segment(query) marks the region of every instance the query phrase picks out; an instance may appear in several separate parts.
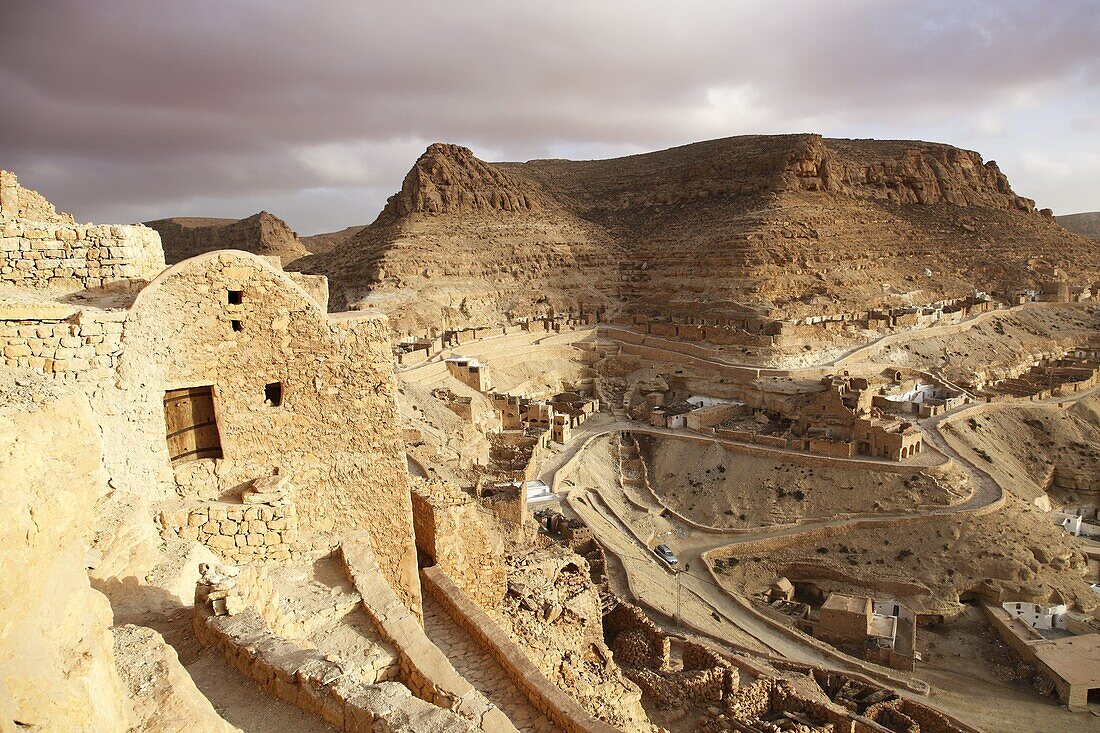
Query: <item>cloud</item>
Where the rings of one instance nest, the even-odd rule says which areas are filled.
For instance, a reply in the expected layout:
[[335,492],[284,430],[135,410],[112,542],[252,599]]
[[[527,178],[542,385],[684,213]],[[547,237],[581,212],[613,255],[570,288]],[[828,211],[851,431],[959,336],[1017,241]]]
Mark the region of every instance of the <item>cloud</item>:
[[[0,51],[0,97],[4,102],[0,162],[83,219],[137,219],[176,213],[250,214],[259,201],[305,233],[371,221],[427,142],[442,140],[467,144],[485,158],[603,157],[746,132],[818,131],[828,135],[944,139],[1008,160],[1013,150],[1047,147],[1067,161],[1071,151],[1100,152],[1089,105],[1100,93],[1100,17],[1092,0],[919,2],[777,0],[772,2],[597,3],[566,0],[547,7],[505,1],[370,3],[339,0],[288,2],[204,0],[188,3],[38,1],[2,5],[0,23],[7,30]],[[1050,189],[1054,207],[1091,198],[1100,209],[1100,191],[1071,191],[1068,182]],[[1013,185],[1028,196],[1032,168],[1021,164]]]

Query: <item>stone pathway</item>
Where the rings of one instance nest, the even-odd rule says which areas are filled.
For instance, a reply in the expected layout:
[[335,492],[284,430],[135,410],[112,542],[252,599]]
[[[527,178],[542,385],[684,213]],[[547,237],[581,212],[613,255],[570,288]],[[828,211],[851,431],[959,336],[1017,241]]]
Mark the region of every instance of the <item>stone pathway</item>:
[[425,630],[428,636],[448,658],[456,670],[505,714],[520,731],[539,733],[558,733],[561,729],[536,709],[490,653],[475,639],[461,629],[430,594],[425,594],[423,600]]

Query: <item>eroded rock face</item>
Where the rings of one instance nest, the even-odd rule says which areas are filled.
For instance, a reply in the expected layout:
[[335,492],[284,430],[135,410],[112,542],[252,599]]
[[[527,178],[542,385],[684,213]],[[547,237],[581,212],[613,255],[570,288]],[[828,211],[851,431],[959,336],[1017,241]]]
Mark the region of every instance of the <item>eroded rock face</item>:
[[917,141],[867,141],[823,139],[815,134],[807,137],[788,161],[787,169],[783,178],[785,186],[797,186],[798,190],[828,192],[887,201],[891,203],[928,205],[942,203],[963,207],[976,206],[1034,212],[1034,201],[1016,195],[994,161],[984,162],[978,153],[940,144]]
[[5,519],[0,524],[0,571],[7,585],[0,608],[0,715],[30,730],[100,733],[128,730],[122,689],[115,667],[110,628],[113,614],[106,598],[91,588],[85,569],[89,517],[96,499],[108,490],[96,425],[86,398],[75,394],[52,399],[34,411],[0,414],[0,506]]
[[432,214],[486,211],[523,212],[540,208],[536,195],[500,169],[476,158],[468,148],[450,144],[437,143],[428,147],[404,179],[401,191],[390,198],[379,220],[391,220],[411,214]]
[[173,264],[206,252],[223,249],[238,249],[265,256],[278,256],[284,265],[309,254],[299,237],[281,218],[265,211],[240,220],[193,217],[180,217],[150,221],[145,224],[160,233],[167,264]]

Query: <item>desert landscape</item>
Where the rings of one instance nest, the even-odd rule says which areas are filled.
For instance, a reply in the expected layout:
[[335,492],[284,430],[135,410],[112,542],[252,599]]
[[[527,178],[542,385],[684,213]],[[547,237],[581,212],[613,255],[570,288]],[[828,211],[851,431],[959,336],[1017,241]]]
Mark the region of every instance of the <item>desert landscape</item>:
[[[386,128],[386,89],[456,88],[473,62],[448,45],[390,76],[370,68],[372,138],[336,129],[360,113],[340,75],[371,64],[328,63],[353,30],[356,51],[386,13],[347,26],[319,7],[289,19],[274,10],[250,27],[302,30],[280,94],[228,90],[203,114],[165,115],[182,97],[212,95],[220,75],[272,74],[267,47],[222,60],[216,75],[192,68],[199,54],[253,41],[234,25],[235,43],[209,41],[210,26],[179,47],[167,16],[133,21],[168,34],[116,67],[104,46],[115,32],[80,14],[105,64],[153,110],[148,139],[128,131],[119,151],[106,144],[113,127],[90,114],[65,132],[65,165],[35,147],[50,131],[34,104],[12,105],[26,145],[0,146],[0,503],[0,567],[10,586],[0,607],[0,731],[51,733],[469,733],[1085,733],[1100,730],[1100,221],[1095,213],[1064,215],[1015,191],[1061,166],[1001,164],[951,143],[799,131],[678,137],[680,144],[644,144],[612,125],[614,145],[584,147],[555,115],[592,91],[536,74],[558,107],[524,123],[521,104],[502,110],[508,129],[478,128],[457,94],[415,109],[458,142],[430,142],[415,126]],[[69,213],[69,200],[146,223],[88,223]],[[625,84],[585,103],[585,120],[638,90]],[[527,160],[508,160],[523,132],[549,141]],[[44,37],[51,24],[24,8],[15,20]],[[80,184],[102,148],[114,156],[89,187]],[[299,125],[329,131],[317,145],[293,142]],[[178,159],[166,151],[202,146],[206,126],[225,136]],[[799,117],[845,133],[841,117]],[[189,188],[196,167],[221,173]],[[348,107],[322,104],[332,84]],[[239,119],[229,112],[246,101],[259,107]],[[164,89],[145,83],[162,62]],[[376,37],[377,62],[396,52]]]

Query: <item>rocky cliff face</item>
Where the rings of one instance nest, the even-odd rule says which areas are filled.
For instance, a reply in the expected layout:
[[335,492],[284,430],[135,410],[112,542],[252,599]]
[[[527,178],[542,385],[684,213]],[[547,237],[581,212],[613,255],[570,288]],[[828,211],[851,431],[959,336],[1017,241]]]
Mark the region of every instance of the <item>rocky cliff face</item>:
[[145,224],[160,233],[167,264],[173,264],[206,252],[222,249],[238,249],[265,256],[279,256],[284,265],[309,253],[296,233],[280,218],[265,211],[240,220],[182,217],[150,221]]
[[1034,211],[1034,202],[1016,195],[994,161],[984,162],[978,153],[940,144],[911,141],[824,140],[820,136],[809,135],[800,143],[790,157],[783,175],[784,187],[808,191],[819,191],[886,201],[890,203],[927,205],[945,203],[960,207],[981,206],[1005,210]]
[[438,143],[429,146],[404,179],[401,191],[390,198],[378,220],[393,221],[410,214],[460,214],[474,212],[517,212],[538,210],[537,198],[501,170],[476,158],[469,149],[456,145]]

